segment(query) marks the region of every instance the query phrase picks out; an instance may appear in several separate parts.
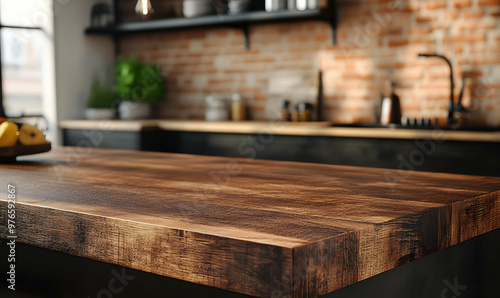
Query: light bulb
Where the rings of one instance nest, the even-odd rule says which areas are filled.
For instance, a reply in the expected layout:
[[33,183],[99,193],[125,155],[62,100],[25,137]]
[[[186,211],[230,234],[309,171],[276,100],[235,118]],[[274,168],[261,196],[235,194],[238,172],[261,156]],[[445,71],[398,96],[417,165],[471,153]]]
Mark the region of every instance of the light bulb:
[[155,11],[154,10],[152,7],[150,0],[138,0],[138,1],[135,8],[136,13],[145,16],[151,14]]

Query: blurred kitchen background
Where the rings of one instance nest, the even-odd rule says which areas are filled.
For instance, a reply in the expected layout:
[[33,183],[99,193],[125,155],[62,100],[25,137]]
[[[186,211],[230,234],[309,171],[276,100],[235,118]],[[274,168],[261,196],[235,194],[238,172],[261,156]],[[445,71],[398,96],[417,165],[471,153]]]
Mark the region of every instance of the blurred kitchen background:
[[[449,70],[446,64],[438,60],[417,58],[418,53],[442,53],[453,62],[456,81],[455,93],[457,97],[464,73],[468,76],[464,105],[476,100],[473,118],[477,125],[500,125],[500,31],[500,2],[479,0],[439,1],[401,1],[338,1],[338,24],[336,28],[336,44],[332,44],[332,29],[327,22],[314,21],[256,25],[250,27],[250,50],[245,50],[241,30],[224,28],[202,29],[180,32],[162,32],[122,37],[120,46],[124,56],[136,55],[143,61],[159,64],[169,74],[167,86],[168,93],[158,112],[160,118],[187,119],[203,119],[205,107],[203,99],[207,93],[241,93],[248,101],[251,119],[266,120],[266,101],[268,97],[268,82],[275,71],[322,71],[324,86],[323,120],[344,123],[375,121],[374,110],[378,104],[385,81],[391,79],[398,82],[398,91],[404,116],[415,118],[446,116],[449,98]],[[123,8],[131,12],[135,1],[124,1]],[[98,39],[91,36],[88,40]]]

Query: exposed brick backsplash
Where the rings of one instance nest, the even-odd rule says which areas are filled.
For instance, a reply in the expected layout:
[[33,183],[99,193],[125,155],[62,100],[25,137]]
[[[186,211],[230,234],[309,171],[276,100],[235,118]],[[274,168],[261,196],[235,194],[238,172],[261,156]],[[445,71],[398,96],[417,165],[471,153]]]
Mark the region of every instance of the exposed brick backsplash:
[[235,29],[200,29],[176,32],[160,32],[124,37],[121,44],[123,55],[136,55],[142,60],[160,65],[168,75],[168,93],[159,110],[159,117],[175,119],[204,119],[204,96],[210,93],[218,93],[228,96],[236,92],[241,93],[248,102],[251,119],[264,120],[269,74],[278,70],[322,70],[324,86],[323,120],[346,123],[375,121],[374,111],[379,104],[384,82],[392,77],[398,82],[397,92],[402,102],[403,117],[446,117],[449,98],[449,73],[446,64],[438,59],[418,58],[417,54],[423,52],[444,54],[453,62],[456,85],[455,96],[459,94],[464,71],[471,77],[467,82],[464,103],[472,106],[470,121],[479,125],[500,125],[500,0],[442,0],[438,1],[394,0],[340,1],[340,19],[337,30],[337,43],[332,46],[330,25],[317,21],[254,25],[250,29],[250,49],[245,51],[243,33]]

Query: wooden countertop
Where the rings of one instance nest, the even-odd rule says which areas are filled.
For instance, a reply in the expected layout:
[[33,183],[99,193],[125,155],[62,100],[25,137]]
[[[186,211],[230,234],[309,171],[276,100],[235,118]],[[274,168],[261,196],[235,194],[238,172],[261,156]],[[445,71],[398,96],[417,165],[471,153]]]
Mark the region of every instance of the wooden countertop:
[[97,130],[108,131],[141,131],[147,129],[153,128],[157,128],[159,120],[105,120],[101,121],[85,120],[64,120],[59,123],[59,127],[65,129]]
[[261,122],[255,121],[233,122],[229,121],[225,122],[214,122],[183,120],[158,120],[124,121],[119,120],[103,121],[72,120],[60,122],[60,128],[67,129],[100,130],[133,131],[141,131],[146,129],[157,128],[174,131],[225,133],[257,134],[261,133],[281,135],[314,136],[343,137],[372,138],[407,139],[435,139],[457,141],[500,142],[500,131],[490,132],[442,130],[416,129],[406,129],[347,127],[332,127],[330,122],[305,122],[300,123],[288,122]]
[[[421,257],[500,227],[500,178],[313,164],[144,152],[66,147],[55,149],[49,153],[21,158],[16,164],[0,164],[0,174],[4,182],[14,184],[17,194],[16,213],[18,242],[192,282],[255,296],[294,297],[311,297],[328,293]],[[7,184],[0,189],[0,228],[6,232]]]

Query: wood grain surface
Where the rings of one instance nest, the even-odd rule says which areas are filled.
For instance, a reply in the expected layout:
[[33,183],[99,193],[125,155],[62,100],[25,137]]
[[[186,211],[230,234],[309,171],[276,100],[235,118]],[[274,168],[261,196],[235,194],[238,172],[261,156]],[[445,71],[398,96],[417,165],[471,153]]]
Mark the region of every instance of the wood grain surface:
[[[0,229],[6,231],[7,183],[15,184],[17,193],[17,241],[44,248],[250,295],[268,297],[313,297],[327,293],[500,227],[500,178],[391,170],[314,164],[110,150],[87,148],[57,148],[49,153],[22,158],[15,164],[0,164],[0,177],[4,184],[0,189]],[[393,176],[404,177],[394,182]]]
[[277,122],[255,121],[240,121],[212,122],[188,120],[158,120],[136,121],[123,121],[119,120],[105,121],[68,120],[60,122],[59,127],[63,129],[76,129],[110,131],[140,131],[145,129],[158,128],[169,131],[178,131],[220,133],[257,134],[265,134],[307,136],[348,137],[359,138],[420,139],[460,141],[493,142],[500,143],[500,131],[483,132],[473,131],[421,129],[345,127],[331,127],[331,122]]

